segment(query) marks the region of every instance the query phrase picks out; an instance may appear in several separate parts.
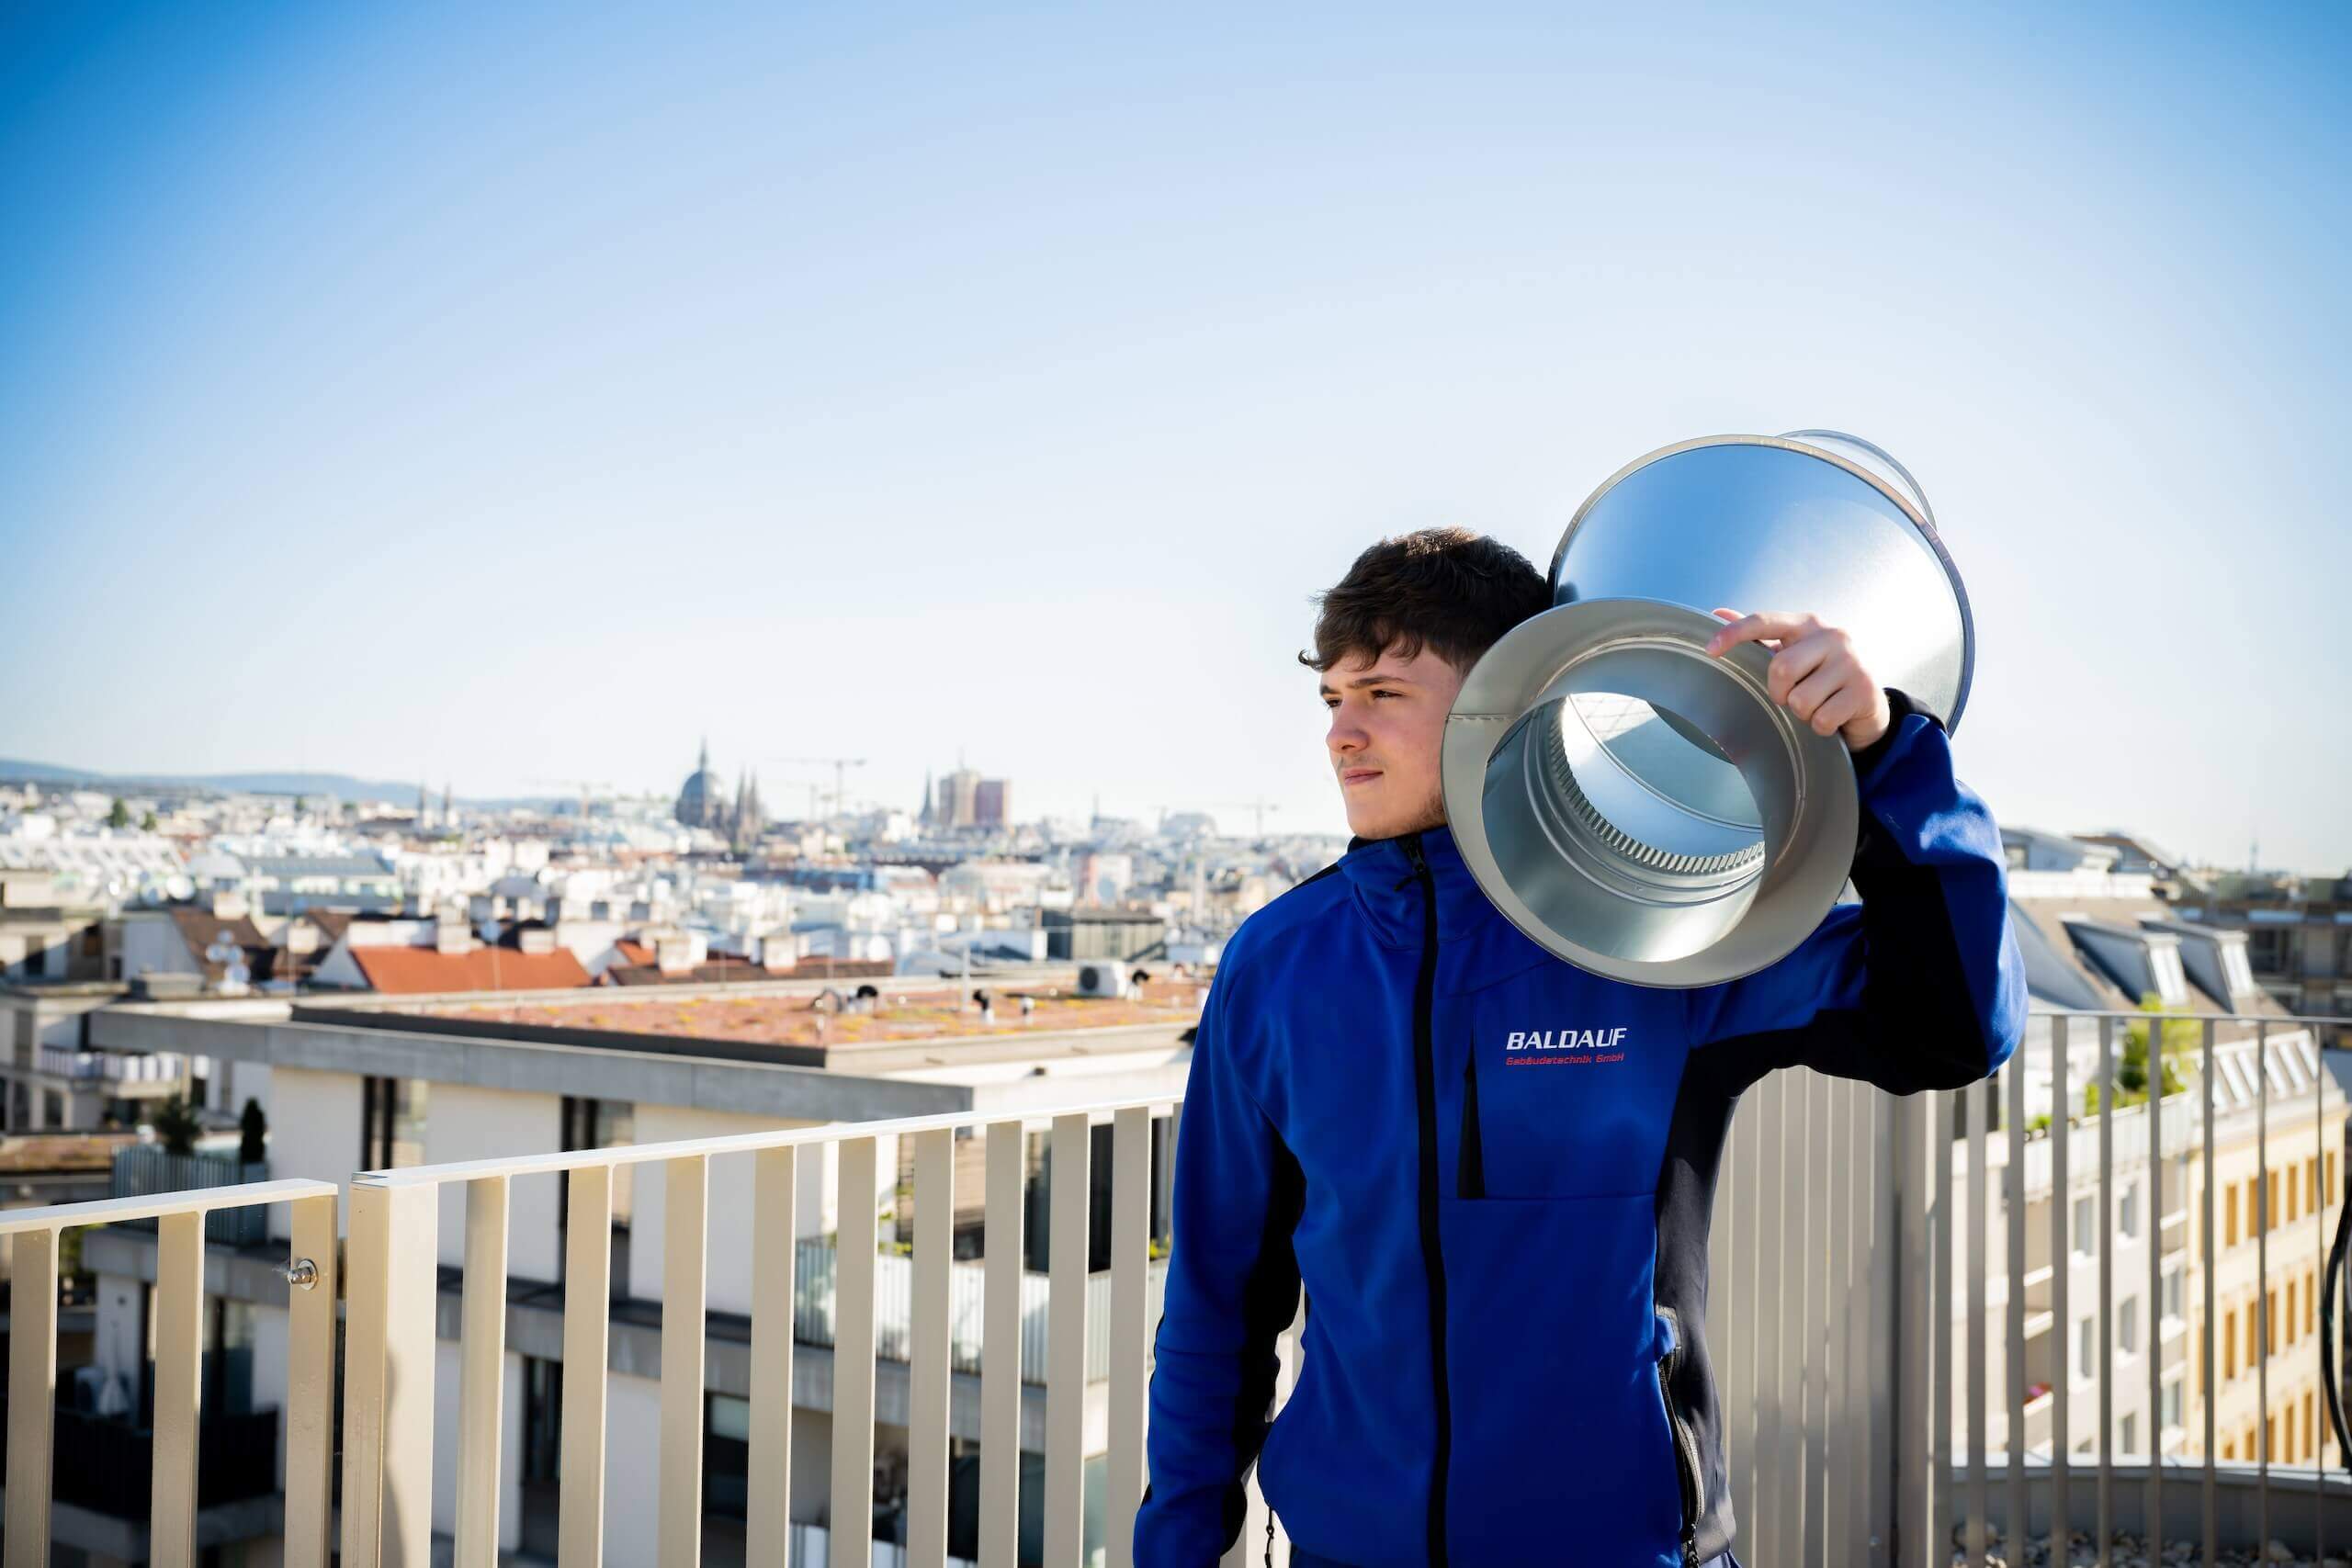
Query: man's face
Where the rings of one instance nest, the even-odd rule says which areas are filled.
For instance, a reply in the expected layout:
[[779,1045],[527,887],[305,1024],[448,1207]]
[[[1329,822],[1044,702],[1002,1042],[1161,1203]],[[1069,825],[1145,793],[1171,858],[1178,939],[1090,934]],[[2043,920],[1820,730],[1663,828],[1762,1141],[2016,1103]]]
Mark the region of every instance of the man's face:
[[1364,839],[1385,839],[1442,824],[1445,819],[1439,763],[1446,717],[1464,675],[1443,658],[1425,648],[1409,660],[1399,659],[1393,649],[1368,664],[1346,660],[1321,674],[1321,696],[1331,716],[1326,744],[1340,782],[1351,831]]

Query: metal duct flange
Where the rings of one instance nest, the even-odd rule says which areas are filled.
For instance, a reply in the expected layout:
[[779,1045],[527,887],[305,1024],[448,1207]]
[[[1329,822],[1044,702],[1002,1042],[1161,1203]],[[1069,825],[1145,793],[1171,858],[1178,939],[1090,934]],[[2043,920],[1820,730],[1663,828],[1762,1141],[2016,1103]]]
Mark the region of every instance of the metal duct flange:
[[1586,970],[1638,984],[1695,987],[1753,973],[1786,955],[1817,926],[1846,885],[1860,809],[1849,754],[1839,738],[1819,736],[1770,697],[1765,683],[1770,651],[1750,643],[1714,658],[1703,649],[1721,624],[1700,609],[1657,600],[1614,598],[1565,604],[1524,622],[1495,645],[1471,671],[1448,718],[1442,754],[1442,788],[1456,844],[1487,897],[1530,939]]

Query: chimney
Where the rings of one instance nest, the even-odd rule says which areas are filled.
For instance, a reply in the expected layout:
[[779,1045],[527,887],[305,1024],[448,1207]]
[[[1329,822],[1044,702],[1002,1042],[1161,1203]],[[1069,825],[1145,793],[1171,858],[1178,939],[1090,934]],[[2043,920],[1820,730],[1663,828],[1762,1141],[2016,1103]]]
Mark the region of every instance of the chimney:
[[287,952],[299,955],[307,955],[316,951],[320,933],[318,928],[307,919],[297,917],[288,922],[281,931],[282,944]]
[[549,926],[526,927],[518,932],[518,949],[524,953],[533,955],[547,955],[553,952],[556,945],[554,930]]
[[235,919],[247,916],[250,911],[250,905],[246,896],[241,889],[219,889],[212,894],[210,913],[218,919]]
[[462,919],[445,916],[436,922],[435,950],[443,954],[460,955],[469,952],[473,946],[473,933]]
[[664,974],[677,974],[688,971],[694,967],[692,943],[686,936],[681,935],[664,935],[657,939],[655,946],[658,969]]

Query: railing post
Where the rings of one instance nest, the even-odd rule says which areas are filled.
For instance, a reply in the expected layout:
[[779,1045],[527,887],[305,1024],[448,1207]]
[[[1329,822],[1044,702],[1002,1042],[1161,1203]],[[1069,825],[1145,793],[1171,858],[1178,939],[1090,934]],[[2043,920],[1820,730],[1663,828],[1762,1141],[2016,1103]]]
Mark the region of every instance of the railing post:
[[753,1306],[751,1351],[751,1417],[747,1560],[757,1568],[789,1568],[789,1487],[795,1295],[797,1147],[762,1149],[754,1156]]
[[289,1287],[285,1527],[285,1552],[288,1568],[325,1568],[330,1559],[334,1446],[333,1427],[338,1288],[337,1197],[331,1194],[295,1200],[290,1205],[290,1258],[309,1260],[312,1269],[309,1281]]
[[1895,1299],[1897,1377],[1893,1440],[1886,1450],[1891,1461],[1896,1547],[1892,1559],[1905,1568],[1939,1568],[1947,1559],[1933,1514],[1932,1469],[1939,1448],[1933,1419],[1932,1359],[1940,1337],[1934,1333],[1928,1274],[1931,1257],[1930,1158],[1937,1097],[1929,1093],[1901,1097],[1894,1105],[1894,1204],[1899,1263],[1891,1287]]
[[829,1563],[865,1564],[871,1556],[876,1364],[875,1280],[878,1226],[876,1210],[877,1148],[874,1136],[844,1138],[839,1145],[838,1224],[835,1266],[834,1398]]
[[6,1475],[6,1568],[45,1568],[49,1561],[58,1289],[58,1231],[51,1229],[23,1231],[11,1239],[12,1311],[10,1333]]
[[460,1375],[455,1556],[457,1568],[496,1568],[498,1551],[510,1182],[505,1176],[488,1176],[466,1182],[464,1271],[461,1302]]
[[346,1325],[345,1471],[342,1561],[345,1568],[427,1568],[431,1559],[431,1472],[437,1282],[437,1194],[429,1185],[393,1185],[362,1177],[350,1186],[350,1285]]
[[1091,1180],[1091,1117],[1081,1111],[1057,1115],[1053,1120],[1048,1269],[1051,1282],[1048,1316],[1046,1468],[1044,1504],[1045,1561],[1050,1563],[1074,1563],[1080,1561],[1083,1513],[1082,1481]]

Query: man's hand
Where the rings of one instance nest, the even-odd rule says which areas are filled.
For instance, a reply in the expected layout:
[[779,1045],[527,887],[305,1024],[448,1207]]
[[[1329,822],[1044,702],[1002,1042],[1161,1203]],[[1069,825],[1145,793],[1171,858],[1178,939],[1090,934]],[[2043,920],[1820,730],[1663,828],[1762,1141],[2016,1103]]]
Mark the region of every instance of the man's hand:
[[1753,641],[1775,651],[1767,671],[1770,694],[1821,735],[1840,734],[1850,752],[1859,752],[1886,734],[1893,718],[1885,691],[1860,662],[1847,631],[1823,625],[1815,615],[1770,612],[1745,615],[1720,606],[1712,613],[1728,624],[1707,643],[1706,653],[1718,657],[1737,644]]

